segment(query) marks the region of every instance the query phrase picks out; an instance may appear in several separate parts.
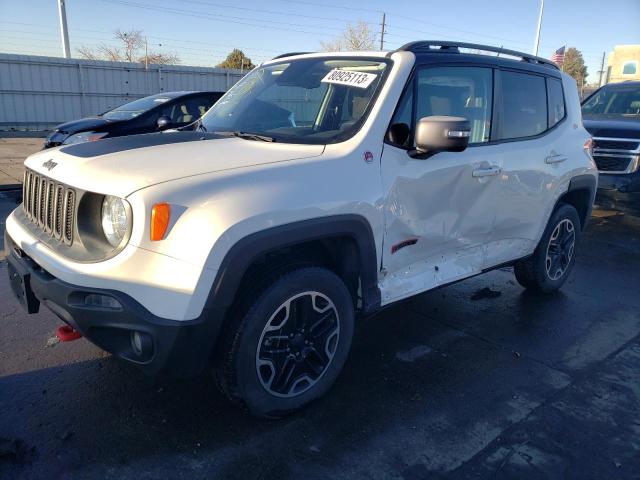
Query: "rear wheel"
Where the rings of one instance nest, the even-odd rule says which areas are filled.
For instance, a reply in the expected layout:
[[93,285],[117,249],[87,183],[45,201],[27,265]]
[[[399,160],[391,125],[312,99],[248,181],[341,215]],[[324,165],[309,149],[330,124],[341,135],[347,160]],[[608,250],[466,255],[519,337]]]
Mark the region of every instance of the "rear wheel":
[[316,267],[306,267],[291,271],[270,282],[258,294],[249,296],[238,309],[224,337],[225,341],[214,367],[214,374],[222,390],[231,400],[245,404],[255,414],[260,416],[279,417],[296,410],[324,394],[336,379],[347,357],[353,332],[354,314],[352,298],[342,280],[329,270]]
[[561,204],[552,215],[539,244],[532,256],[515,264],[514,271],[517,281],[526,288],[546,293],[559,289],[566,280],[572,269],[575,262],[575,249],[580,233],[580,221],[577,211],[573,206],[566,204]]

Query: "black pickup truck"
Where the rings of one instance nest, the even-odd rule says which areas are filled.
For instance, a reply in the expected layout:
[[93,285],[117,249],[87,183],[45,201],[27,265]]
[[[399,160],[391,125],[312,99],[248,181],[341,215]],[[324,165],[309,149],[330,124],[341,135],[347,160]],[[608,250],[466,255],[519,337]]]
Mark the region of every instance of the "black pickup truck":
[[593,135],[594,145],[594,159],[600,173],[596,203],[604,207],[637,213],[640,211],[640,82],[626,82],[606,85],[597,90],[582,103],[582,111],[584,126]]

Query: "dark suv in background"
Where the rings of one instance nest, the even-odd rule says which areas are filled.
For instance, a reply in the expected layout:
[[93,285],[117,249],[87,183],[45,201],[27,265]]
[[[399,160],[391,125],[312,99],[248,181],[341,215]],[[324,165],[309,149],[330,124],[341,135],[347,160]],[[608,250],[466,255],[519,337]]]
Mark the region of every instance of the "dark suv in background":
[[44,148],[48,148],[56,146],[98,140],[102,138],[155,132],[173,128],[183,127],[193,122],[199,118],[222,96],[224,92],[197,92],[181,91],[179,92],[166,92],[138,99],[120,106],[96,116],[72,121],[58,125],[46,138]]
[[596,203],[602,206],[636,213],[640,211],[640,82],[626,82],[606,85],[596,91],[583,102],[582,107],[584,125],[594,138],[594,158],[600,173]]

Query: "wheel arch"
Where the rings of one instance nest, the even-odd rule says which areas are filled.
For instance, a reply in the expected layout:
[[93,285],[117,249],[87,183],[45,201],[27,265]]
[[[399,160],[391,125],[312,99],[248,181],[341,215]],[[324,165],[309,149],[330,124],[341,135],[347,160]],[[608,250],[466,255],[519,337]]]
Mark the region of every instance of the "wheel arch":
[[567,191],[559,197],[552,211],[552,215],[561,203],[565,203],[571,205],[577,210],[581,224],[581,229],[584,230],[591,215],[595,198],[597,186],[597,177],[589,174],[584,174],[573,177],[570,181]]
[[352,214],[323,217],[295,222],[277,226],[250,234],[235,243],[224,256],[205,305],[205,309],[224,313],[230,308],[247,274],[254,263],[268,254],[286,249],[294,249],[299,254],[300,246],[307,245],[315,246],[320,244],[324,247],[322,252],[312,252],[318,256],[331,254],[331,242],[341,239],[348,239],[352,245],[345,245],[342,257],[336,259],[339,265],[346,270],[356,268],[360,281],[361,307],[362,312],[368,314],[380,308],[381,298],[377,276],[377,258],[375,241],[371,225],[364,216]]

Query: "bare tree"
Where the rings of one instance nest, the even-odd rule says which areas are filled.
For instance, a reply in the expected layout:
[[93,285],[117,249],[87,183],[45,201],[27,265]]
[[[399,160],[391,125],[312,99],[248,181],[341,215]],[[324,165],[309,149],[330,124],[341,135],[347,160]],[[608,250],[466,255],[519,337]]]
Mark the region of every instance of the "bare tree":
[[131,62],[135,61],[138,52],[142,49],[144,49],[145,44],[145,40],[140,30],[132,30],[127,32],[117,29],[114,33],[115,38],[121,42],[123,50],[123,56],[126,62]]
[[349,51],[376,50],[376,40],[377,36],[375,32],[372,32],[367,23],[360,20],[354,24],[348,23],[344,32],[333,40],[328,42],[321,42],[321,49],[325,51]]
[[100,60],[101,58],[99,53],[86,46],[82,46],[77,49],[77,51],[81,58],[83,58],[91,60]]
[[[180,59],[178,55],[173,53],[169,54],[154,52],[150,52],[147,56],[147,62],[150,64],[180,64]],[[137,60],[140,62],[145,64],[145,59],[144,55]]]
[[102,60],[128,62],[135,62],[155,64],[175,64],[180,63],[179,55],[171,53],[149,52],[145,53],[145,38],[142,31],[138,30],[123,31],[119,29],[114,32],[114,39],[118,42],[114,45],[104,43],[100,44],[94,49],[87,46],[82,46],[77,49],[78,54],[83,58],[95,60]]

